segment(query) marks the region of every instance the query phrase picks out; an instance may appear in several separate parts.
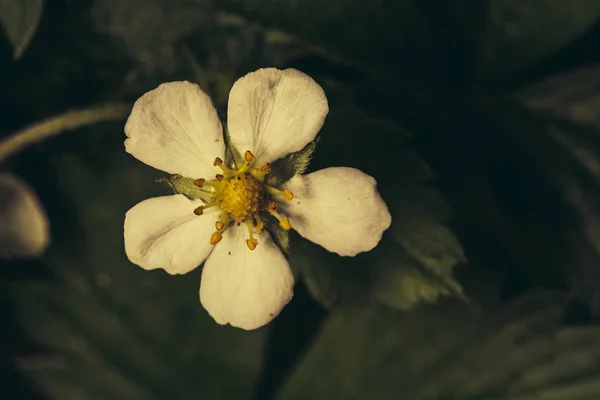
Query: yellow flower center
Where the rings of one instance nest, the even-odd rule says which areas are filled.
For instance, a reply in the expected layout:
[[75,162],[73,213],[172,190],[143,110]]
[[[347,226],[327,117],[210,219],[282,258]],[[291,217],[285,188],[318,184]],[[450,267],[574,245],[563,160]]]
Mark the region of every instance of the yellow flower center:
[[257,216],[263,201],[263,185],[248,173],[243,173],[225,181],[225,185],[222,194],[222,202],[221,207],[223,211],[227,213],[232,220],[240,223],[245,221],[249,217]]
[[267,163],[258,169],[253,167],[254,156],[250,151],[246,151],[245,158],[246,163],[238,169],[232,169],[225,166],[220,158],[215,159],[214,165],[221,168],[224,174],[217,174],[214,180],[208,180],[200,178],[194,180],[194,184],[199,187],[209,186],[213,192],[213,196],[210,202],[202,206],[197,207],[193,212],[197,215],[202,215],[205,208],[216,206],[221,207],[221,214],[215,225],[216,231],[210,236],[210,243],[216,245],[222,238],[222,233],[230,223],[234,222],[238,225],[244,223],[248,226],[249,238],[245,241],[249,249],[254,250],[259,242],[253,237],[254,230],[261,231],[265,228],[260,214],[266,212],[278,220],[281,227],[287,230],[292,229],[288,217],[282,217],[277,211],[277,204],[275,200],[279,198],[289,201],[295,197],[289,190],[280,190],[265,184],[265,178],[270,172],[270,167]]

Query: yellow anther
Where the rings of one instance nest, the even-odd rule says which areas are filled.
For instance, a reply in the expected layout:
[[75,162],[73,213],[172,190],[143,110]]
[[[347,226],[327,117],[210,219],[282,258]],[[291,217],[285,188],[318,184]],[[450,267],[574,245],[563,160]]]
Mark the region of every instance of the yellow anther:
[[195,185],[200,188],[202,188],[204,185],[206,181],[204,178],[198,178],[193,181],[194,185]]
[[254,239],[247,239],[246,242],[247,246],[251,251],[255,249],[258,243],[257,239],[253,238]]
[[256,213],[262,203],[262,185],[253,177],[249,174],[241,174],[234,178],[226,180],[221,194],[222,198],[222,210],[226,212],[230,218],[238,222],[243,222],[248,218],[252,218],[254,213]]
[[194,214],[199,216],[202,215],[205,207],[203,206],[199,206],[193,210],[193,212]]
[[276,188],[271,186],[265,185],[266,190],[270,193],[276,196],[282,196],[287,202],[295,198],[294,194],[290,191],[286,189],[282,191],[282,190]]
[[255,229],[260,232],[262,232],[264,229],[264,224],[262,220],[257,215],[256,220],[256,224]]
[[218,230],[216,231],[220,231],[224,229],[225,225],[222,221],[216,221],[215,226],[215,228]]
[[274,202],[270,202],[268,206],[270,210],[275,211],[276,211],[278,207],[277,205],[278,204]]
[[216,157],[213,163],[214,166],[219,166],[223,164],[223,160],[221,158],[217,157],[217,159]]
[[261,182],[264,182],[265,178],[266,175],[270,173],[272,167],[268,164],[264,164],[261,168],[257,169],[250,169],[250,172],[252,176],[256,179]]
[[247,150],[244,155],[244,158],[246,162],[251,163],[255,158],[253,154],[253,153],[248,150]]
[[279,221],[279,225],[284,229],[287,231],[289,231],[291,228],[291,224],[288,218],[286,217]]
[[290,230],[291,228],[291,224],[288,218],[286,216],[285,218],[281,216],[278,212],[267,207],[267,211],[274,217],[279,221],[279,225],[286,230]]
[[215,245],[221,241],[222,239],[222,235],[221,233],[217,231],[212,234],[210,238],[210,243],[211,245]]
[[216,176],[215,176],[218,182],[221,182],[224,178],[225,177],[221,174],[216,174]]
[[294,194],[290,191],[286,189],[283,192],[283,194],[284,200],[289,201],[290,201],[294,199]]

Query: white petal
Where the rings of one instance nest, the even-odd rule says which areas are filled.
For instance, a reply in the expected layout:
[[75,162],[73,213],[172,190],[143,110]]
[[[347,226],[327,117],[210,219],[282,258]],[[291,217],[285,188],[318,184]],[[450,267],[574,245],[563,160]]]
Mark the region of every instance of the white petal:
[[292,152],[300,150],[313,140],[322,126],[328,111],[328,103],[323,89],[309,76],[295,69],[280,70],[273,68],[266,68],[250,73],[236,81],[231,90],[228,105],[228,127],[232,142],[242,155],[248,149],[256,156],[255,164],[259,166],[278,159]]
[[173,195],[148,199],[137,204],[126,213],[124,228],[125,250],[130,261],[147,270],[151,270],[161,268],[170,274],[184,274],[196,268],[203,262],[213,249],[209,241],[219,214],[218,207],[206,209],[203,215],[198,216],[193,213],[194,209],[203,203],[199,200],[192,201],[181,195]]
[[125,132],[128,137],[125,142],[126,151],[141,161],[153,167],[172,174],[179,174],[190,178],[212,177],[220,171],[213,166],[214,158],[224,156],[224,143],[222,135],[222,126],[217,113],[209,97],[195,84],[184,81],[161,84],[155,89],[146,93],[136,101],[125,127]]
[[294,278],[286,258],[265,232],[256,234],[258,244],[254,251],[249,250],[246,244],[247,230],[245,226],[233,226],[225,231],[222,242],[216,245],[215,249],[206,262],[202,274],[200,292],[200,302],[218,324],[227,324],[247,330],[256,329],[266,324],[276,317],[293,296]]
[[336,167],[323,169],[307,175],[295,175],[285,186],[296,196],[292,201],[281,203],[282,208],[288,215],[293,228],[297,230],[302,236],[322,246],[328,250],[343,256],[354,256],[359,253],[373,249],[379,242],[384,231],[390,226],[391,217],[387,207],[377,191],[375,179],[355,168]]
[[0,174],[0,258],[24,258],[40,256],[48,246],[50,240],[49,225],[48,219],[37,197],[31,188],[18,178],[10,174]]

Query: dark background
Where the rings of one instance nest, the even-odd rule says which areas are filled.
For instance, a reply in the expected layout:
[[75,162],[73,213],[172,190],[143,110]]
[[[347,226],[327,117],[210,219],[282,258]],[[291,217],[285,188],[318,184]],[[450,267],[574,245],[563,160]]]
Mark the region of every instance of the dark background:
[[599,310],[600,267],[598,256],[598,159],[600,119],[600,1],[341,0],[321,1],[247,0],[46,1],[37,32],[22,57],[15,61],[9,40],[0,39],[0,138],[35,122],[69,110],[111,102],[130,103],[162,82],[187,79],[198,82],[212,97],[224,117],[228,92],[234,80],[260,67],[297,68],[312,76],[325,90],[331,107],[310,171],[337,165],[354,166],[374,176],[395,220],[376,251],[351,259],[339,258],[293,235],[291,265],[299,278],[294,299],[270,325],[252,333],[215,325],[196,300],[200,270],[174,278],[161,271],[144,272],[128,262],[121,246],[124,212],[142,199],[168,192],[157,180],[162,175],[124,153],[123,119],[88,126],[32,146],[2,164],[31,185],[40,197],[52,224],[52,244],[43,257],[33,261],[2,261],[1,339],[3,396],[16,399],[335,398],[480,399],[523,399],[550,393],[565,399],[599,399],[600,334],[595,327]]

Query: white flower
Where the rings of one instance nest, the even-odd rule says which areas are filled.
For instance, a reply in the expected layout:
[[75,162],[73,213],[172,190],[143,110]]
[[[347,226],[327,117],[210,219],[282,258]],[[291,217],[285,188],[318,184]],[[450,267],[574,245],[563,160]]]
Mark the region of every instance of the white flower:
[[294,69],[280,70],[270,68],[257,70],[238,80],[231,89],[228,106],[228,129],[233,146],[243,154],[246,162],[243,166],[224,165],[225,149],[222,126],[211,100],[197,85],[187,82],[166,83],[143,95],[135,104],[125,127],[125,150],[144,163],[168,173],[195,179],[195,185],[211,192],[211,201],[191,200],[180,194],[148,199],[138,204],[127,212],[124,225],[125,249],[130,260],[146,270],[161,268],[172,274],[185,274],[205,262],[201,280],[200,301],[217,323],[231,325],[249,330],[263,326],[273,319],[290,300],[293,294],[294,278],[285,256],[264,229],[263,218],[276,218],[283,229],[294,228],[304,237],[344,257],[373,249],[391,222],[391,217],[376,188],[376,180],[358,170],[350,168],[329,168],[306,175],[296,175],[280,188],[269,187],[265,182],[272,162],[301,149],[314,140],[328,112],[328,104],[323,89],[308,76]]

